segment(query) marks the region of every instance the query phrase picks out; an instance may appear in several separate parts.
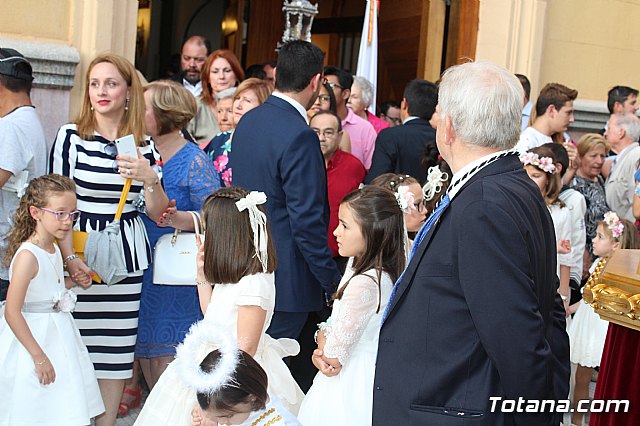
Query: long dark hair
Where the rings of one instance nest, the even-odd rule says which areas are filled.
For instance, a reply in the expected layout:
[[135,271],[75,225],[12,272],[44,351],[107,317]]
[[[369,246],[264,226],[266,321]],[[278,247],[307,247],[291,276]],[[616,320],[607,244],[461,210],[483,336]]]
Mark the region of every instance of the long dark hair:
[[[204,270],[205,276],[210,283],[237,283],[242,277],[263,271],[260,261],[256,255],[253,242],[253,233],[247,211],[239,212],[235,203],[248,195],[248,191],[234,186],[220,189],[208,197],[202,207],[202,219],[206,227],[204,246],[205,259]],[[275,270],[276,262],[276,254],[268,223],[267,222],[268,246],[267,251],[268,255],[267,272],[271,273]],[[259,205],[259,209],[264,212],[263,206]]]
[[[365,240],[365,249],[362,256],[354,258],[353,266],[354,272],[353,276],[359,275],[371,269],[375,269],[377,273],[377,282],[379,293],[377,312],[380,308],[380,284],[382,272],[387,272],[395,283],[405,267],[406,259],[404,244],[405,237],[403,213],[399,206],[393,193],[385,188],[370,186],[366,186],[364,188],[352,192],[343,199],[342,205],[346,205],[351,209],[354,219],[360,228]],[[349,283],[349,280],[336,293],[335,298],[340,299]]]
[[[560,199],[560,195],[562,188],[562,182],[559,173],[550,173],[543,170],[537,166],[533,166],[547,174],[547,183],[543,197],[546,203],[550,205],[558,203],[561,207],[565,207],[565,203]],[[550,148],[543,145],[538,147],[533,148],[528,151],[536,154],[540,157],[547,157],[551,158],[554,164],[557,162],[554,152]]]
[[[268,385],[268,379],[264,370],[250,355],[243,351],[239,350],[237,367],[233,374],[233,379],[229,384],[222,387],[213,394],[197,392],[197,399],[201,409],[205,411],[211,407],[218,410],[235,412],[235,406],[244,403],[250,403],[253,411],[264,409],[266,405],[268,397],[267,389]],[[214,350],[206,356],[200,365],[201,370],[207,373],[211,372],[217,365],[220,361],[221,355],[219,350]]]

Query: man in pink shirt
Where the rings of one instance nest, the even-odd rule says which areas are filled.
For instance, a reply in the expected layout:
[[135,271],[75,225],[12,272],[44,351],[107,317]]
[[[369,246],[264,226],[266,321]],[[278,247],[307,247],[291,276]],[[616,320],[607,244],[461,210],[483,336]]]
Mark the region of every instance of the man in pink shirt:
[[324,75],[334,93],[336,100],[336,111],[342,122],[342,129],[348,132],[351,140],[351,154],[360,160],[367,170],[370,168],[374,150],[377,134],[372,125],[367,121],[356,115],[352,110],[347,107],[347,103],[351,93],[350,88],[353,82],[353,78],[351,74],[344,70],[333,66],[327,66],[324,70]]

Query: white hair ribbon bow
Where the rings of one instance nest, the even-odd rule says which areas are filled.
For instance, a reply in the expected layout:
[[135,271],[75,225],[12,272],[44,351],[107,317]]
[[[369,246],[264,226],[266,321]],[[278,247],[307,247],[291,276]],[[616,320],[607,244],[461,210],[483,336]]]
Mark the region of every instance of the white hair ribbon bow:
[[443,183],[448,179],[448,173],[442,172],[438,166],[433,166],[428,169],[426,182],[422,189],[423,189],[424,197],[425,201],[430,201],[436,194],[442,190]]
[[235,203],[240,213],[247,209],[249,216],[254,238],[254,248],[263,268],[263,272],[267,272],[268,255],[267,251],[268,241],[268,237],[266,227],[266,215],[258,209],[257,205],[266,203],[267,199],[265,192],[252,191],[246,196]]

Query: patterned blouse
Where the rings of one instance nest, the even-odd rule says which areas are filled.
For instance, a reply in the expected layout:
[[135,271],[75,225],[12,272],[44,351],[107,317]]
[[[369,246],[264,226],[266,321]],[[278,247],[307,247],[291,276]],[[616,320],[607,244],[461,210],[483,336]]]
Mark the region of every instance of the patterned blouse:
[[597,176],[597,181],[590,180],[579,176],[575,176],[570,185],[585,197],[587,208],[585,216],[585,226],[587,235],[586,242],[586,248],[594,259],[592,241],[595,236],[598,222],[603,220],[604,214],[610,210],[606,202],[604,183],[603,177]]

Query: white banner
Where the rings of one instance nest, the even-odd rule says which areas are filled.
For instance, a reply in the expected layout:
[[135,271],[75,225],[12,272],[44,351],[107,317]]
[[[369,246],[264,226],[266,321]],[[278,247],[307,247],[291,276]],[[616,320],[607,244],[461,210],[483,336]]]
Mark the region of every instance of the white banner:
[[378,0],[367,0],[365,15],[359,51],[356,75],[363,77],[370,81],[373,85],[374,89],[372,103],[369,109],[372,114],[376,114],[377,73],[378,59],[378,35],[377,28]]

